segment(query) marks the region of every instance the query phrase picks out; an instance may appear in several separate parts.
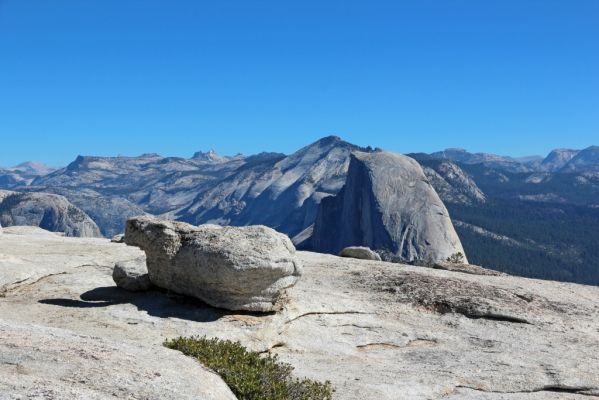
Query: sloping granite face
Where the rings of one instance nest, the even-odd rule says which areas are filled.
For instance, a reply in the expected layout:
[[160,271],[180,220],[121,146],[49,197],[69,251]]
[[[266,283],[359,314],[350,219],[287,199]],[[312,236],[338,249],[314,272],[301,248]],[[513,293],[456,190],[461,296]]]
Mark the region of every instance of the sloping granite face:
[[323,199],[316,219],[311,245],[315,251],[337,254],[342,249],[349,246],[366,246],[372,249],[389,251],[407,261],[421,260],[427,262],[443,260],[455,253],[464,251],[444,205],[424,174],[422,169],[416,161],[406,156],[381,151],[371,153],[353,152],[345,185],[336,196]]
[[53,194],[43,193],[24,193],[0,190],[0,226],[37,226],[50,231],[63,233],[67,236],[86,237],[102,237],[100,230],[94,221],[84,212],[69,202],[65,197]]
[[295,368],[295,376],[331,381],[336,388],[335,399],[350,400],[490,399],[495,400],[583,400],[599,398],[598,352],[599,318],[599,287],[535,280],[509,276],[488,276],[302,252],[296,254],[305,267],[303,277],[288,291],[284,308],[277,313],[255,314],[217,309],[200,302],[159,291],[129,292],[116,287],[111,277],[112,267],[118,261],[134,260],[144,254],[137,248],[100,239],[66,238],[34,228],[20,229],[9,228],[0,239],[0,398],[12,399],[61,389],[54,398],[81,398],[91,393],[98,398],[111,398],[116,389],[117,397],[229,399],[221,381],[183,354],[160,347],[165,338],[195,335],[237,340],[252,350],[272,353]]

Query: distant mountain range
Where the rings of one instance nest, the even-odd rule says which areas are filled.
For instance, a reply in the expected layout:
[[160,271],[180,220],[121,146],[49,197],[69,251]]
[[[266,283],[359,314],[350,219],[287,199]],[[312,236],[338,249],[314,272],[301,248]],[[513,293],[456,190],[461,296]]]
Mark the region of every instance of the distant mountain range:
[[4,168],[0,167],[0,187],[8,188],[30,184],[34,179],[40,176],[46,175],[56,170],[41,163],[35,162],[25,162],[14,167],[8,168]]
[[[0,169],[0,188],[28,192],[44,192],[62,195],[92,218],[106,237],[121,232],[127,217],[147,213],[164,216],[197,224],[209,222],[234,225],[265,224],[287,233],[300,247],[310,233],[322,199],[337,194],[345,184],[351,152],[373,152],[373,148],[361,148],[331,135],[290,154],[270,153],[251,155],[220,156],[213,151],[196,153],[189,159],[148,154],[137,157],[104,157],[80,156],[66,167],[54,170],[39,164],[26,163],[14,168]],[[599,238],[599,147],[594,146],[581,150],[557,149],[544,158],[535,156],[518,158],[482,153],[470,153],[462,149],[450,149],[429,154],[408,154],[420,163],[426,176],[447,207],[470,261],[489,267],[526,276],[599,284],[599,253],[596,243]]]
[[516,158],[485,153],[471,153],[463,149],[457,148],[452,148],[442,151],[429,154],[427,155],[434,159],[444,159],[464,164],[475,165],[475,164],[511,172],[580,172],[599,171],[599,146],[591,146],[582,150],[562,149],[556,149],[552,151],[544,158],[540,156],[533,156]]
[[599,285],[599,221],[599,147],[594,146],[583,150],[554,150],[545,158],[519,160],[487,154],[471,154],[461,150],[451,150],[429,154],[409,154],[423,166],[427,176],[447,206],[459,236],[471,262],[518,275]]

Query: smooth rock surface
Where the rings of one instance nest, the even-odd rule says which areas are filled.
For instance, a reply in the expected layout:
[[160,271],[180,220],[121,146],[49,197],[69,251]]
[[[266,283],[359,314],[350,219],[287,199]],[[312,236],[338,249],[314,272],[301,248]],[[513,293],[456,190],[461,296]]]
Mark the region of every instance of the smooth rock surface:
[[403,260],[433,262],[445,259],[455,253],[464,251],[444,205],[424,174],[422,169],[416,161],[403,155],[379,151],[371,153],[353,152],[350,163],[346,183],[342,190],[335,196],[323,199],[317,215],[312,238],[312,248],[317,251],[336,254],[346,246],[366,246],[372,249],[389,251]]
[[381,256],[367,247],[354,246],[350,246],[343,249],[339,254],[340,257],[346,257],[360,259],[377,261],[381,261]]
[[129,291],[143,291],[151,289],[153,285],[149,277],[145,257],[141,257],[134,260],[120,261],[115,264],[113,271],[112,277],[117,286]]
[[66,236],[87,237],[102,237],[100,230],[93,220],[84,212],[69,202],[65,197],[53,194],[43,193],[23,193],[11,191],[0,190],[0,226],[38,226],[44,229],[55,232],[63,232]]
[[125,241],[128,245],[138,246],[145,251],[150,281],[157,286],[200,299],[213,306],[227,309],[265,312],[277,310],[280,306],[278,302],[284,289],[294,285],[301,273],[301,265],[295,256],[295,248],[287,236],[265,226],[233,227],[222,227],[214,225],[204,225],[197,227],[186,223],[170,221],[147,216],[129,219],[126,226]]
[[[111,277],[112,265],[121,260],[135,259],[143,254],[139,249],[101,239],[76,239],[33,232],[3,235],[0,241],[0,286],[7,288],[0,300],[0,320],[13,326],[35,325],[69,331],[75,336],[62,335],[63,345],[69,349],[59,365],[67,365],[72,357],[81,368],[95,368],[97,360],[83,357],[106,342],[132,357],[123,369],[101,358],[110,370],[91,377],[86,384],[91,387],[124,385],[121,380],[152,386],[153,373],[140,374],[128,366],[151,372],[163,365],[175,365],[180,376],[172,378],[178,387],[198,387],[197,379],[187,373],[194,366],[180,354],[160,349],[164,339],[193,335],[238,340],[250,349],[278,354],[281,360],[293,364],[295,376],[331,381],[336,389],[335,399],[349,400],[456,399],[524,400],[561,399],[585,400],[599,397],[599,341],[599,288],[595,287],[505,276],[485,276],[381,262],[366,261],[306,252],[296,253],[305,266],[303,277],[288,291],[284,308],[279,313],[255,315],[216,309],[188,298],[172,297],[157,291],[131,293],[115,287]],[[66,374],[44,382],[43,377],[55,372],[15,375],[17,358],[39,357],[39,371],[52,369],[57,362],[29,350],[41,340],[26,335],[11,339],[6,351],[0,341],[0,369],[10,372],[8,385],[0,397],[17,398],[35,390],[50,390],[57,382],[77,386]],[[47,334],[35,329],[36,338]],[[90,349],[77,355],[75,349]]]
[[0,321],[0,399],[91,399],[179,399],[232,400],[237,399],[224,382],[215,374],[192,359],[168,350],[157,343],[150,345],[143,343],[138,344],[107,340],[94,336],[82,335],[66,330],[4,320]]

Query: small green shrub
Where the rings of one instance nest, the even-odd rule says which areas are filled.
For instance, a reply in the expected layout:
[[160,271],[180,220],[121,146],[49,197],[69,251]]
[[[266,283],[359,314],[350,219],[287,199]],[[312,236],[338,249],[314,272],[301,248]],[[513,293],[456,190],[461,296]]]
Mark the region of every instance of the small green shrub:
[[293,369],[291,365],[279,362],[276,356],[267,355],[262,357],[259,353],[249,351],[239,343],[215,338],[209,339],[205,337],[180,337],[163,343],[166,347],[180,351],[184,354],[195,358],[221,376],[237,397],[241,400],[331,400],[333,391],[332,387],[329,381],[323,383],[307,379],[300,380],[291,376]]
[[460,264],[464,262],[464,256],[461,252],[457,252],[448,257],[446,260],[448,262],[456,264]]

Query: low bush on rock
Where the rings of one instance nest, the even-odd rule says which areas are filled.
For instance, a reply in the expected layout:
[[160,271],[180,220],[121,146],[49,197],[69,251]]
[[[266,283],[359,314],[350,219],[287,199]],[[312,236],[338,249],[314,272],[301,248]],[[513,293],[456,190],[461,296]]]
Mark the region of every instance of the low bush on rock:
[[459,252],[457,252],[448,257],[446,260],[448,262],[456,264],[459,264],[464,262],[464,257],[463,253]]
[[269,355],[263,356],[258,353],[249,351],[238,342],[202,337],[179,338],[164,342],[165,347],[180,351],[184,354],[195,358],[207,367],[218,373],[240,400],[331,400],[333,391],[330,382],[320,382],[307,379],[300,380],[291,376],[293,369],[291,365],[279,362],[276,355]]

